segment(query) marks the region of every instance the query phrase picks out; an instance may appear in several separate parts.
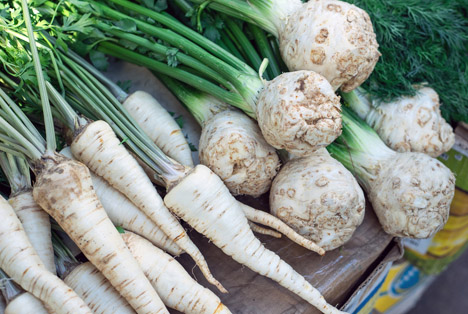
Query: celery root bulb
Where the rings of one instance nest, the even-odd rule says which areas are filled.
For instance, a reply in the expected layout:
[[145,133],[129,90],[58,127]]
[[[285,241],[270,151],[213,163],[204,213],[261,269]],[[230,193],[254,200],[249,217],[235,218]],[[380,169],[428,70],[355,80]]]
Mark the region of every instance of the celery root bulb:
[[265,141],[257,124],[243,113],[231,110],[217,114],[208,120],[202,130],[199,147],[199,152],[200,162],[214,171],[224,182],[233,195],[247,194],[256,197],[268,191],[280,165],[280,162],[274,148]]
[[349,240],[356,229],[363,221],[365,209],[365,199],[361,188],[351,173],[340,163],[331,157],[325,149],[321,149],[312,155],[307,157],[293,159],[287,162],[280,171],[273,182],[270,194],[270,209],[273,214],[282,220],[302,236],[315,242],[324,249],[329,251],[341,246]]
[[428,238],[441,229],[448,219],[450,206],[454,193],[454,174],[439,161],[423,153],[399,153],[393,155],[382,167],[375,179],[368,183],[368,196],[383,228],[388,233],[399,237]]
[[284,149],[297,156],[305,156],[322,147],[326,146],[335,140],[341,133],[341,107],[339,97],[335,95],[334,91],[330,84],[323,76],[311,71],[297,71],[285,73],[268,82],[259,95],[259,99],[257,103],[257,120],[264,137],[269,144],[278,149]]
[[281,53],[284,60],[291,71],[300,70],[310,70],[321,74],[329,81],[335,90],[339,88],[344,91],[350,91],[359,86],[367,79],[373,70],[380,56],[378,45],[371,21],[367,13],[363,10],[353,5],[341,1],[331,0],[311,0],[299,7],[285,19],[281,23],[278,30]]
[[420,89],[418,94],[413,97],[405,97],[390,103],[382,103],[377,107],[370,110],[366,117],[366,121],[374,128],[385,143],[394,150],[401,152],[421,152],[436,157],[449,150],[453,145],[455,141],[455,136],[452,128],[441,115],[439,98],[437,93],[431,88],[425,87]]

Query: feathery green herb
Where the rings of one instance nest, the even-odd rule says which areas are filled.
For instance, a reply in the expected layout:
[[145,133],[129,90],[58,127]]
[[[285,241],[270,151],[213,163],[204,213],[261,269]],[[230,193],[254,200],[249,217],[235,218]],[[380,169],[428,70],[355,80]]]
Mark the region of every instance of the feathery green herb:
[[389,101],[400,96],[413,95],[417,92],[412,84],[426,82],[438,92],[443,105],[441,109],[444,117],[450,121],[459,120],[468,122],[468,18],[465,11],[468,6],[468,0],[435,0],[431,1],[409,0],[345,0],[367,11],[372,21],[382,55],[373,72],[363,86],[372,96],[384,101]]

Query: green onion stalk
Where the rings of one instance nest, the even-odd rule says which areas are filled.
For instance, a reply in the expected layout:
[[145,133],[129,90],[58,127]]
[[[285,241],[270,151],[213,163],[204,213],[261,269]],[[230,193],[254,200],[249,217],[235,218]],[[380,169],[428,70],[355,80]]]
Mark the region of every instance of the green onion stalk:
[[[248,22],[257,25],[278,38],[282,58],[291,71],[304,70],[314,71],[324,76],[331,84],[335,90],[339,88],[344,91],[348,92],[359,86],[368,78],[375,66],[380,56],[375,34],[368,14],[363,10],[353,5],[338,0],[310,1],[303,3],[299,0],[253,0],[248,2],[240,0],[213,0],[208,3],[207,7]],[[194,0],[193,2],[204,5],[205,0]]]
[[452,128],[441,115],[439,96],[432,88],[422,85],[415,87],[418,93],[414,96],[408,96],[402,97],[390,102],[384,102],[371,99],[370,95],[360,88],[348,93],[341,94],[346,103],[377,132],[383,141],[392,149],[401,152],[407,152],[411,151],[424,153],[433,157],[437,157],[446,152],[452,147],[455,141],[455,136]]
[[455,184],[455,178],[449,169],[436,159],[422,153],[412,152],[399,153],[386,146],[377,133],[349,109],[344,106],[343,111],[343,134],[332,144],[327,147],[332,156],[338,160],[354,174],[367,193],[368,197],[381,224],[387,233],[399,237],[428,238],[442,228],[448,219],[450,206],[454,194]]
[[[297,71],[283,74],[271,81],[265,83],[255,71],[243,62],[211,41],[166,14],[159,13],[125,0],[111,0],[119,7],[120,11],[111,8],[104,3],[88,1],[89,5],[69,10],[80,10],[81,14],[92,13],[102,20],[93,22],[99,30],[112,39],[97,41],[99,51],[145,67],[158,73],[166,75],[213,96],[226,103],[242,110],[250,116],[257,119],[266,141],[275,148],[288,150],[296,155],[306,155],[319,148],[327,145],[339,135],[341,124],[339,99],[326,79],[312,71]],[[175,67],[154,59],[154,53],[168,62],[170,58],[159,46],[158,40],[163,42],[167,49],[177,48],[176,58],[180,65]],[[131,21],[136,28],[126,33],[118,30],[118,21]],[[145,22],[149,18],[166,27],[158,26]],[[224,51],[224,58],[218,57],[219,51]],[[136,46],[145,48],[143,52],[139,51]],[[45,4],[56,8],[50,2]],[[197,66],[193,59],[199,60]],[[63,14],[67,10],[58,10]],[[194,58],[187,61],[187,57]]]

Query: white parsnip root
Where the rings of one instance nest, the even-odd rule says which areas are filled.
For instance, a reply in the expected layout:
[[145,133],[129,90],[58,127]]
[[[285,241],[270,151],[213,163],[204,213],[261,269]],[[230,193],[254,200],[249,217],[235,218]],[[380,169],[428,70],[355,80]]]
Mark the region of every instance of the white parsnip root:
[[43,156],[33,192],[35,201],[50,214],[70,237],[85,255],[104,275],[138,313],[168,313],[166,308],[137,264],[123,242],[118,232],[108,217],[97,197],[93,188],[89,170],[85,165],[57,154]]
[[301,235],[315,242],[328,251],[340,247],[350,239],[356,229],[363,221],[365,210],[365,200],[363,192],[353,175],[340,163],[331,157],[325,149],[320,149],[310,156],[289,160],[283,167],[273,182],[270,192],[270,209],[272,214],[279,218]]
[[85,163],[93,172],[102,177],[115,188],[123,194],[139,208],[164,231],[169,238],[175,241],[177,245],[193,258],[209,282],[214,285],[222,292],[227,292],[217,280],[213,277],[203,256],[178,221],[165,206],[156,190],[143,170],[120,142],[109,125],[103,121],[97,121],[87,125],[72,143],[71,148],[73,155],[79,160]]
[[29,292],[46,304],[57,313],[70,314],[91,314],[92,312],[73,290],[66,285],[57,277],[46,269],[43,263],[32,246],[21,224],[14,211],[6,200],[0,197],[0,267],[17,283],[25,290]]
[[253,232],[255,232],[261,234],[271,236],[276,238],[280,238],[282,237],[281,233],[275,231],[267,228],[262,227],[258,225],[251,221],[248,221],[249,226]]
[[4,314],[49,314],[49,313],[44,306],[40,300],[39,300],[31,294],[26,292],[19,295],[9,302],[5,309]]
[[53,249],[51,239],[51,228],[49,216],[33,199],[32,190],[28,190],[26,191],[22,191],[10,197],[8,201],[16,213],[21,222],[26,233],[32,245],[48,270],[53,273],[56,274]]
[[279,256],[265,248],[262,244],[252,233],[241,207],[222,182],[220,178],[208,168],[199,164],[196,168],[168,192],[164,199],[167,206],[199,232],[206,236],[218,247],[235,260],[253,270],[274,280],[284,287],[298,295],[324,313],[341,313],[340,311],[328,304],[320,293],[288,264],[281,260]]
[[247,205],[240,203],[242,209],[246,217],[249,221],[265,225],[278,231],[286,236],[291,240],[296,243],[312,251],[316,252],[321,255],[324,255],[325,253],[324,249],[312,241],[306,238],[299,234],[286,224],[282,221],[276,217],[268,213],[253,208]]
[[121,234],[126,244],[155,288],[167,306],[187,314],[227,314],[231,313],[227,308],[213,292],[197,283],[176,260],[153,245],[149,242],[138,235],[128,232]]
[[143,91],[136,91],[129,96],[123,103],[124,107],[144,131],[164,153],[185,166],[193,167],[193,163],[191,151],[186,139],[178,125],[170,114],[160,104],[153,96]]
[[131,306],[128,303],[114,288],[104,276],[100,273],[98,269],[89,262],[87,262],[77,266],[64,278],[64,282],[72,288],[88,305],[93,312],[97,314],[131,314],[135,313]]
[[[131,202],[121,193],[108,184],[105,180],[90,171],[91,177],[96,194],[110,219],[115,225],[138,234],[151,242],[158,247],[173,255],[181,255],[183,252],[175,242],[168,238],[164,232],[146,215]],[[74,159],[69,147],[63,149],[60,153],[69,158]]]

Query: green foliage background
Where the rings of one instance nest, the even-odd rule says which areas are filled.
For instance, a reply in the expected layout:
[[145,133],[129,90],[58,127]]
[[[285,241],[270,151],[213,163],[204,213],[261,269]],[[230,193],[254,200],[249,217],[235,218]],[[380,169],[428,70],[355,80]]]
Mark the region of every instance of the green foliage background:
[[363,87],[375,97],[384,101],[388,101],[404,95],[414,95],[416,91],[411,84],[426,82],[439,93],[442,104],[441,110],[445,118],[450,121],[468,121],[468,0],[432,0],[428,1],[416,0],[344,0],[367,11],[373,23],[382,55],[374,71]]

